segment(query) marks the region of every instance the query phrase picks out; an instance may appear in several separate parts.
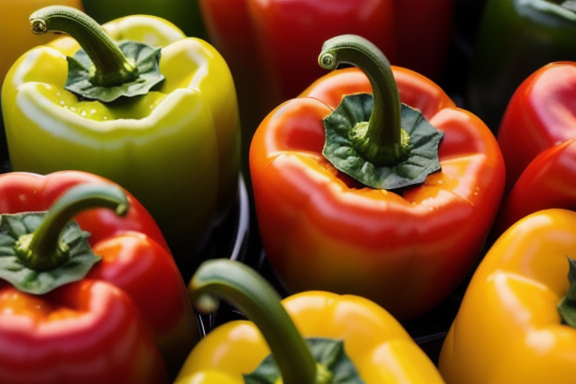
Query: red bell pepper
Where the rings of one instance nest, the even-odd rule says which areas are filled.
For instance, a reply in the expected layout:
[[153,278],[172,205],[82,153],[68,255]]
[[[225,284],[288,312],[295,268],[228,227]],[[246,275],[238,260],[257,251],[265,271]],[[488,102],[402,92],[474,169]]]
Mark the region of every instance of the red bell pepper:
[[506,165],[506,192],[510,191],[528,164],[543,151],[554,146],[576,137],[576,62],[553,62],[540,68],[530,75],[517,89],[510,100],[499,128],[497,137]]
[[571,210],[576,210],[576,191],[573,186],[576,179],[576,138],[575,138],[544,150],[527,166],[503,201],[491,235],[491,241],[495,240],[509,227],[524,217],[541,210],[552,208],[561,208]]
[[[159,229],[150,215],[134,197],[116,184],[95,175],[77,171],[61,171],[44,176],[28,173],[9,173],[0,175],[0,217],[2,246],[0,253],[0,383],[39,383],[166,382],[176,374],[188,353],[198,339],[198,330],[186,287]],[[96,196],[84,196],[73,204],[55,209],[71,199],[70,194],[88,186],[97,188]],[[63,226],[73,217],[83,235],[60,234]],[[85,259],[92,260],[79,276],[69,276]],[[59,250],[63,241],[69,241],[70,254]],[[129,207],[122,218],[114,211]],[[33,212],[21,220],[13,214]],[[74,239],[88,237],[86,244]],[[37,215],[51,208],[45,216]],[[80,257],[74,250],[82,250]],[[10,271],[19,271],[16,277]],[[83,256],[91,251],[95,255]],[[51,284],[60,281],[65,285]]]
[[323,73],[316,63],[317,52],[326,39],[345,33],[353,33],[368,39],[384,52],[392,64],[401,65],[435,78],[439,76],[448,49],[454,11],[455,0],[430,1],[414,0],[348,0],[328,1],[306,0],[273,0],[267,1],[245,0],[199,0],[202,14],[211,42],[227,61],[236,83],[239,99],[245,148],[247,152],[254,131],[265,115],[282,102],[295,97]]
[[[504,188],[504,163],[495,138],[485,124],[473,114],[456,107],[452,100],[432,81],[408,69],[392,66],[391,70],[400,100],[391,97],[388,104],[377,102],[385,87],[370,70],[366,74],[356,67],[333,71],[314,83],[297,98],[282,104],[269,114],[256,131],[250,151],[250,165],[256,213],[264,251],[276,273],[292,292],[317,289],[360,295],[376,302],[400,319],[415,317],[424,313],[448,297],[471,269],[493,222]],[[422,112],[424,119],[444,135],[437,152],[441,169],[426,176],[420,184],[391,189],[369,187],[338,170],[323,154],[328,129],[322,123],[348,95],[374,92],[374,107],[368,124],[378,119],[389,120],[377,126],[384,137],[399,123],[388,116],[399,115],[400,101]],[[410,139],[408,148],[415,146],[415,140]],[[378,55],[375,47],[368,54]],[[400,166],[392,161],[391,169]],[[408,127],[402,119],[402,129]],[[360,157],[370,157],[369,151]]]

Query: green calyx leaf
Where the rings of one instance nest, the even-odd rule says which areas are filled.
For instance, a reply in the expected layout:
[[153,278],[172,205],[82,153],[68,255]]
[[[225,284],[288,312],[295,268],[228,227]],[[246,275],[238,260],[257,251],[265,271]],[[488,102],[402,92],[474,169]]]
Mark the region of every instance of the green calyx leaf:
[[90,234],[82,230],[75,221],[69,222],[64,228],[60,238],[61,248],[67,251],[66,256],[59,265],[50,269],[42,270],[29,268],[17,255],[18,241],[34,232],[40,225],[46,213],[42,212],[25,213],[0,215],[0,278],[7,281],[21,291],[38,295],[46,293],[58,287],[84,278],[94,264],[101,260],[101,257],[94,254],[87,240]]
[[[306,341],[313,355],[317,362],[317,374],[316,383],[321,384],[339,384],[343,383],[352,384],[362,384],[363,382],[358,373],[353,363],[345,353],[344,341],[324,338],[307,338]],[[281,375],[272,355],[268,355],[262,362],[254,372],[244,375],[244,380],[245,384],[263,384],[268,383],[273,384],[281,382]]]
[[[152,47],[141,43],[130,41],[119,42],[118,46],[129,62],[133,62],[137,68],[139,75],[134,80],[126,81],[122,78],[117,84],[110,86],[103,86],[93,81],[93,77],[95,69],[92,61],[87,53],[82,48],[72,57],[67,57],[69,70],[67,82],[65,88],[70,91],[83,98],[97,100],[103,102],[111,102],[121,97],[131,97],[144,95],[165,79],[159,70],[159,66],[161,51],[161,47]],[[105,76],[113,76],[115,73],[110,73]]]
[[572,327],[576,328],[576,260],[574,259],[568,258],[569,266],[569,271],[568,275],[569,283],[569,288],[566,296],[562,299],[558,305],[558,310],[564,323]]
[[376,164],[363,157],[357,146],[357,132],[354,128],[361,124],[366,124],[370,119],[374,102],[372,95],[365,93],[345,96],[339,106],[323,120],[326,137],[322,155],[336,168],[365,185],[372,188],[392,190],[423,183],[428,175],[441,169],[438,153],[439,145],[444,135],[428,122],[419,111],[404,104],[401,105],[402,146],[400,149],[401,153],[393,155],[401,159],[394,164]]

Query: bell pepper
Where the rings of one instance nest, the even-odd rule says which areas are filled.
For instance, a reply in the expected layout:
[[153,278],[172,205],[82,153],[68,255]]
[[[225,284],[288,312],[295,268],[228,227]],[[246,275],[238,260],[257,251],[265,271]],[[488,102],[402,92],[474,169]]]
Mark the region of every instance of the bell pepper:
[[174,377],[186,357],[200,337],[191,303],[187,296],[186,287],[159,229],[148,212],[131,194],[113,182],[95,175],[78,171],[63,171],[45,175],[14,172],[0,175],[0,240],[0,370],[0,383],[74,383],[83,382],[163,383]]
[[576,36],[576,9],[571,1],[549,0],[488,0],[477,30],[470,67],[467,97],[467,108],[479,116],[496,134],[500,124],[508,102],[517,88],[528,76],[539,68],[551,62],[566,60],[576,61],[576,53],[574,43]]
[[576,62],[553,62],[545,65],[536,70],[521,83],[508,103],[505,114],[502,120],[497,137],[506,165],[507,178],[506,187],[508,193],[530,162],[543,151],[556,145],[576,137],[576,108],[573,102],[576,89]]
[[[361,55],[354,61],[343,46],[345,61],[361,67],[335,70],[316,81],[297,98],[282,104],[269,114],[256,131],[250,151],[250,165],[256,213],[264,251],[273,268],[290,292],[318,289],[359,295],[374,301],[400,319],[413,318],[425,313],[450,295],[471,269],[492,224],[501,199],[504,183],[504,164],[494,136],[480,119],[467,111],[457,108],[451,99],[432,81],[408,69],[388,65],[385,57],[378,58],[377,47],[366,45],[367,57],[376,56],[374,62]],[[441,169],[426,175],[416,168],[422,159],[415,147],[420,143],[433,146],[435,138],[409,139],[409,152],[416,157],[411,160],[394,159],[388,168],[374,168],[369,164],[359,166],[360,172],[370,179],[397,169],[401,175],[415,170],[420,180],[412,185],[395,185],[396,175],[392,174],[390,187],[373,186],[352,178],[324,156],[329,127],[322,122],[344,104],[341,100],[359,94],[374,94],[374,107],[368,106],[358,125],[371,124],[375,152],[405,141],[397,126],[406,129],[412,122],[400,118],[400,100],[403,104],[402,114],[411,109],[423,113],[418,119],[425,120],[443,134],[442,142],[434,148]],[[340,59],[330,57],[333,48],[328,40],[318,60],[338,64]],[[343,163],[355,163],[354,157],[348,157],[356,146],[333,150],[343,155]],[[381,94],[400,94],[383,102]],[[343,135],[353,135],[356,126]],[[369,149],[360,158],[369,158]],[[353,43],[351,51],[363,43]],[[350,111],[349,116],[361,113]]]
[[436,1],[406,0],[339,0],[335,2],[322,2],[314,0],[278,0],[266,1],[244,0],[227,0],[225,7],[220,0],[198,0],[210,41],[222,54],[229,65],[237,85],[243,129],[243,153],[248,154],[251,138],[259,124],[269,112],[282,102],[295,97],[323,73],[315,64],[318,49],[325,40],[339,34],[350,33],[360,35],[377,45],[387,56],[393,64],[405,66],[435,78],[439,76],[447,54],[451,33],[455,0]]
[[509,228],[488,251],[475,272],[465,293],[460,308],[441,349],[439,364],[440,371],[447,383],[576,383],[576,257],[576,212],[560,209],[549,209],[534,213],[522,219]]
[[[98,174],[118,183],[131,192],[150,212],[162,231],[179,265],[184,270],[198,252],[213,226],[227,214],[237,194],[240,154],[240,138],[238,108],[232,77],[224,60],[212,46],[196,38],[185,38],[183,33],[165,20],[150,16],[131,16],[115,20],[102,26],[106,33],[88,16],[69,7],[47,7],[32,16],[32,27],[38,34],[52,29],[69,31],[72,35],[29,51],[18,59],[7,76],[2,91],[2,106],[12,170],[45,174],[59,170],[76,169]],[[127,70],[133,60],[138,60],[141,68]],[[124,41],[121,46],[130,53],[122,52],[114,40]],[[139,77],[133,82],[123,83],[138,73]],[[152,83],[147,85],[144,79],[152,79]],[[96,71],[88,70],[93,64]]]
[[82,0],[82,5],[85,12],[99,23],[102,24],[121,17],[139,14],[153,15],[169,21],[173,23],[184,32],[186,36],[199,38],[204,40],[208,39],[199,8],[198,0],[125,0],[121,1],[109,0]]
[[212,312],[218,305],[219,298],[227,301],[243,312],[250,320],[237,320],[226,323],[214,329],[193,349],[176,380],[175,384],[196,383],[295,383],[299,384],[326,383],[377,383],[392,382],[415,383],[444,383],[437,369],[397,320],[381,307],[362,297],[318,291],[304,292],[281,300],[279,295],[257,272],[240,262],[222,259],[206,261],[199,267],[189,284],[189,292],[198,309],[206,313]]
[[[38,37],[31,34],[28,19],[29,15],[40,6],[45,6],[57,4],[71,6],[82,10],[81,0],[37,0],[33,1],[11,0],[2,0],[0,3],[0,41],[3,41],[0,45],[0,88],[1,88],[6,74],[15,61],[23,54],[30,49],[42,43],[47,43],[55,38],[51,36]],[[5,172],[10,170],[8,158],[8,152],[2,115],[0,110],[0,172]]]
[[576,137],[544,150],[528,165],[511,190],[504,198],[492,231],[491,241],[498,238],[504,231],[517,221],[530,214],[542,210],[552,208],[562,208],[576,211],[576,196],[573,186],[573,182],[576,178]]

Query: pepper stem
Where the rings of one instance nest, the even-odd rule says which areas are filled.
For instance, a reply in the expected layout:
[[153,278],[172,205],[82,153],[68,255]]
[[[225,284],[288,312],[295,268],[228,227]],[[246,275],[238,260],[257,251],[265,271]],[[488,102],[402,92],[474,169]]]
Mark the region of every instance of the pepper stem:
[[114,210],[120,217],[128,212],[129,203],[125,194],[122,189],[115,185],[109,184],[82,184],[70,189],[51,206],[38,227],[34,232],[20,237],[16,243],[16,254],[24,265],[29,268],[38,271],[50,270],[67,261],[69,257],[69,247],[60,239],[60,235],[67,224],[76,215],[85,210],[93,208],[108,208]]
[[576,260],[568,257],[569,267],[568,279],[569,281],[569,288],[567,294],[562,299],[558,305],[558,310],[561,316],[563,323],[568,325],[576,329]]
[[226,300],[243,312],[248,318],[256,324],[268,344],[281,373],[283,384],[312,384],[316,382],[316,362],[307,344],[281,303],[281,298],[267,282],[256,272],[244,264],[225,259],[205,261],[197,270],[190,283],[189,288],[191,296],[198,310],[205,312],[213,312],[217,307],[219,298]]
[[390,166],[398,164],[408,156],[409,135],[401,126],[401,103],[398,88],[389,62],[382,52],[371,42],[359,36],[353,35],[341,35],[325,41],[318,59],[319,65],[325,69],[332,70],[342,63],[350,64],[360,68],[367,76],[372,87],[374,103],[369,121],[356,124],[349,133],[349,137],[355,149],[363,158],[376,165],[383,166]]
[[36,34],[43,34],[49,32],[63,32],[75,38],[93,62],[94,66],[91,70],[90,82],[94,85],[105,87],[116,86],[136,80],[139,76],[139,71],[134,62],[129,61],[112,39],[106,33],[97,22],[84,13],[72,7],[55,5],[42,8],[31,15],[30,20],[32,32]]

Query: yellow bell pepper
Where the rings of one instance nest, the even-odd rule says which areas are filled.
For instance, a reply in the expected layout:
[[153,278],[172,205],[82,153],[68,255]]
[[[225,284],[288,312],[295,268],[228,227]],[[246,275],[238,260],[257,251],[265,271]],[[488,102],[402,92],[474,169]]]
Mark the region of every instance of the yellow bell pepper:
[[439,370],[448,383],[486,384],[535,383],[576,383],[576,329],[560,313],[558,305],[571,292],[572,301],[575,287],[569,283],[567,276],[575,274],[567,260],[576,258],[576,212],[559,209],[550,209],[534,213],[517,222],[501,235],[478,266],[465,293],[461,306],[442,346],[439,362]]
[[[189,292],[199,311],[211,311],[218,304],[214,296],[229,301],[253,321],[237,320],[226,323],[214,329],[198,343],[187,359],[176,380],[176,384],[199,383],[244,383],[243,376],[255,371],[261,362],[272,352],[280,372],[266,377],[269,382],[298,383],[337,383],[340,378],[353,376],[358,380],[349,382],[378,383],[398,382],[409,383],[444,383],[436,367],[393,316],[373,302],[359,296],[343,295],[320,291],[310,291],[297,294],[280,301],[280,296],[254,271],[241,263],[223,259],[204,262],[200,267],[189,284]],[[343,368],[327,365],[317,356],[325,353],[315,351],[314,347],[307,348],[311,340],[333,340],[343,341],[344,354],[349,358],[349,364]]]
[[[32,28],[36,33],[63,30],[72,35],[32,49],[20,57],[7,74],[2,89],[2,109],[11,164],[14,170],[45,174],[65,169],[76,169],[100,175],[118,183],[135,195],[151,213],[162,231],[180,267],[187,271],[210,233],[212,227],[226,215],[236,198],[240,163],[240,132],[238,107],[233,79],[225,61],[211,45],[199,39],[186,36],[170,22],[153,16],[135,15],[114,20],[100,27],[97,23],[75,9],[54,6],[43,8],[32,15]],[[147,70],[155,67],[151,62],[139,67],[134,81],[130,76],[133,62],[156,56],[144,54],[143,44],[161,53],[157,65],[163,79],[147,92],[140,93],[142,84],[151,76]],[[91,78],[78,84],[99,92],[92,95],[77,95],[79,86],[70,91],[72,56],[79,62],[81,47],[93,62],[84,66]],[[137,91],[111,100],[120,90]],[[130,48],[127,52],[118,52],[120,46]]]

